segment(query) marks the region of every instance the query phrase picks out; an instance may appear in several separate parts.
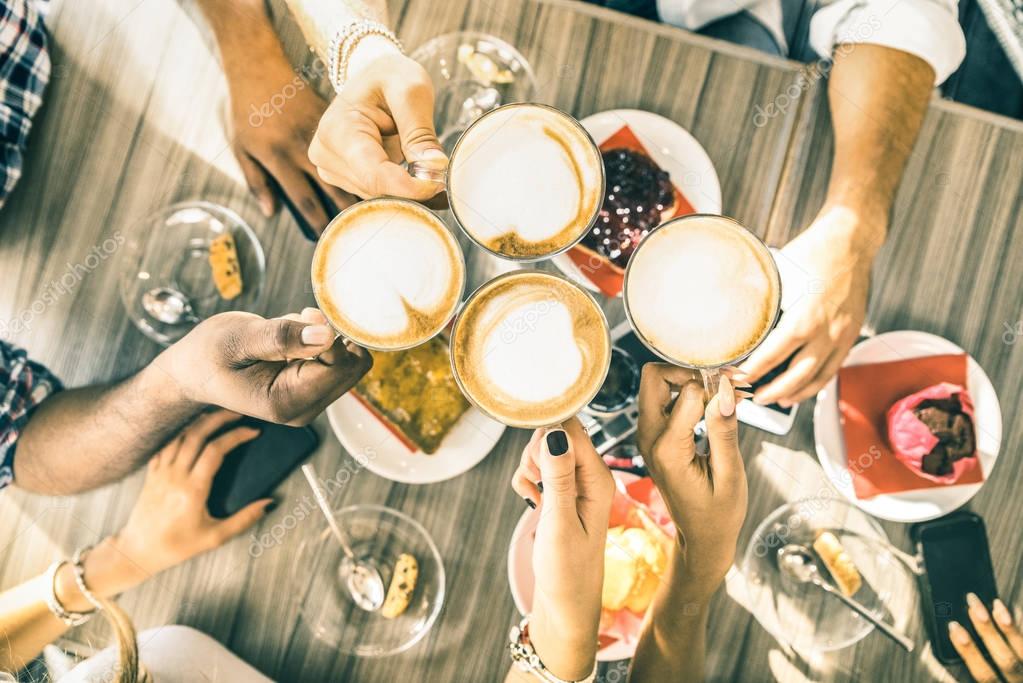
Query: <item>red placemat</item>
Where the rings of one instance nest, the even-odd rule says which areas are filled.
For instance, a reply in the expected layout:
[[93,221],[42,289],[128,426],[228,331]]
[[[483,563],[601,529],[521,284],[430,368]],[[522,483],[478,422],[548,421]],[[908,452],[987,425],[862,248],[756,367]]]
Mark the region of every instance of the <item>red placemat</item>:
[[[612,263],[593,250],[580,244],[569,250],[568,256],[590,281],[609,297],[614,297],[621,293],[624,281],[624,269]],[[603,152],[611,149],[626,148],[650,157],[649,153],[628,125],[625,125],[601,144],[599,148]],[[673,185],[676,202],[676,211],[670,218],[695,213],[695,209],[677,187]]]
[[[949,486],[919,476],[899,461],[890,448],[887,437],[886,411],[901,398],[943,381],[967,387],[967,358],[964,353],[921,357],[897,361],[842,367],[838,374],[838,398],[849,473],[858,499],[867,499],[882,494]],[[981,467],[974,467],[953,485],[979,483],[984,480]]]

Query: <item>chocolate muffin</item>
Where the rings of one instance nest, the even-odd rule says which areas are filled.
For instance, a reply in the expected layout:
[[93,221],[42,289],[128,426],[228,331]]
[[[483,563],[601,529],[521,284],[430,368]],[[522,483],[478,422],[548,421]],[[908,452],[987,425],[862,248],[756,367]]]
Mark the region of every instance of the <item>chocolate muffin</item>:
[[921,467],[927,473],[941,476],[953,473],[953,463],[960,459],[974,456],[976,445],[974,427],[970,416],[964,412],[958,394],[953,394],[947,398],[923,400],[913,411],[916,416],[939,441],[930,452],[923,456]]
[[582,243],[616,265],[624,268],[636,247],[646,234],[674,212],[676,202],[675,191],[668,172],[663,170],[648,155],[626,148],[615,148],[602,152],[606,176],[605,196],[599,216],[593,228],[583,239]]

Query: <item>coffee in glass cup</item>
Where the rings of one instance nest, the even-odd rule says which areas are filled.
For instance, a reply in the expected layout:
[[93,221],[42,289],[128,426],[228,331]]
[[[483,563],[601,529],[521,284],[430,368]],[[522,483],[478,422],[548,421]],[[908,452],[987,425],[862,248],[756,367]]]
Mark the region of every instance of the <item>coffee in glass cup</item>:
[[480,247],[500,257],[521,261],[541,260],[565,251],[578,242],[595,223],[601,207],[604,190],[604,167],[599,149],[586,130],[573,117],[549,106],[532,103],[517,103],[499,107],[481,116],[463,132],[452,151],[447,171],[427,168],[418,163],[410,164],[409,171],[416,177],[445,182],[451,211],[467,236]]
[[718,368],[740,362],[764,341],[780,314],[781,284],[777,266],[769,250],[759,238],[732,219],[717,215],[693,214],[671,220],[652,230],[637,247],[626,268],[623,297],[627,316],[638,337],[655,353],[669,362],[701,371],[708,391],[713,394]]
[[604,381],[610,363],[611,345],[606,318],[593,297],[573,283],[557,275],[533,270],[520,270],[499,276],[477,289],[466,302],[457,317],[451,335],[452,364],[455,378],[466,397],[481,410],[500,422],[515,427],[534,428],[555,425],[574,416],[596,395]]
[[379,350],[397,350],[415,347],[439,333],[452,318],[460,301],[465,281],[465,267],[463,255],[455,237],[439,217],[418,203],[394,198],[380,198],[360,202],[346,209],[331,222],[320,238],[314,253],[311,272],[313,291],[318,305],[331,324],[342,336],[368,348]]

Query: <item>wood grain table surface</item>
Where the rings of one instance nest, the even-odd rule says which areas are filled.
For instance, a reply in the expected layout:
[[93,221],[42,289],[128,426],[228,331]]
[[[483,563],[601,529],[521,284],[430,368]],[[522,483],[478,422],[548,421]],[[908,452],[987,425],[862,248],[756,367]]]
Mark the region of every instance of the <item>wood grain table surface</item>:
[[[226,126],[227,92],[215,51],[189,5],[166,0],[54,0],[51,13],[54,71],[42,116],[34,128],[23,180],[0,215],[0,320],[28,319],[30,324],[13,338],[73,386],[118,379],[145,365],[160,349],[132,327],[118,296],[115,254],[95,260],[70,288],[53,287],[107,239],[136,235],[141,217],[176,200],[202,198],[226,204],[250,222],[268,254],[266,292],[258,312],[274,316],[312,304],[308,273],[312,250],[287,214],[265,220],[244,187]],[[679,122],[705,146],[721,180],[724,210],[778,246],[807,226],[823,200],[832,148],[824,84],[806,76],[801,65],[567,0],[391,0],[392,17],[405,44],[414,47],[433,36],[462,28],[491,32],[519,47],[537,71],[541,100],[582,116],[614,108],[644,108]],[[506,578],[507,547],[524,505],[507,484],[528,433],[509,429],[491,454],[468,474],[426,487],[397,484],[360,470],[334,497],[335,504],[382,503],[412,515],[432,533],[446,564],[448,596],[439,620],[423,642],[400,656],[375,661],[344,657],[314,640],[299,619],[294,587],[304,579],[292,565],[297,546],[323,529],[317,518],[294,519],[306,489],[298,475],[280,487],[281,504],[254,533],[280,535],[280,543],[253,553],[251,535],[160,576],[120,600],[140,628],[185,623],[211,634],[268,675],[280,681],[497,681],[506,671],[505,637],[516,616]],[[1023,376],[1023,341],[1015,333],[1023,318],[1023,125],[937,99],[931,107],[898,195],[889,241],[876,264],[868,323],[875,330],[919,329],[939,334],[963,346],[985,367],[1001,397],[1004,426],[1001,454],[992,478],[969,506],[985,517],[1002,596],[1020,602],[1023,499],[1016,490],[1023,471],[1019,381]],[[913,594],[898,619],[922,647],[907,655],[875,633],[845,651],[806,659],[786,649],[747,610],[749,592],[741,573],[734,571],[711,607],[708,679],[724,681],[954,680],[962,671],[947,672],[931,658]],[[84,495],[55,499],[9,490],[0,495],[0,586],[7,587],[42,571],[54,558],[119,529],[142,485],[140,475]],[[741,439],[750,479],[750,510],[739,553],[755,524],[786,500],[834,496],[813,453],[812,405],[806,404],[785,438],[745,428]],[[315,423],[324,440],[312,462],[323,473],[354,465],[322,418]],[[282,36],[297,67],[311,62],[300,35],[283,10],[274,6]],[[473,285],[507,267],[494,259],[475,254],[469,258]],[[106,631],[95,623],[70,634],[76,641],[105,645]],[[881,523],[895,544],[910,549],[905,525]],[[612,325],[623,318],[619,301],[605,302]],[[611,666],[605,680],[623,680],[624,666]]]

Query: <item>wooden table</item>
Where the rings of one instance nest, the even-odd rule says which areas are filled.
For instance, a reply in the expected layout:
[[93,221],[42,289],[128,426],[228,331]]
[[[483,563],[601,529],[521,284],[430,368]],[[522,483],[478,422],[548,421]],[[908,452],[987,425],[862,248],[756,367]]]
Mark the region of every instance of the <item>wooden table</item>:
[[[263,220],[242,183],[223,124],[227,90],[208,38],[176,3],[165,0],[79,2],[53,2],[54,73],[44,114],[35,127],[22,183],[0,215],[0,272],[5,273],[0,321],[32,311],[29,329],[13,338],[73,385],[113,380],[141,367],[160,350],[132,327],[119,300],[113,257],[103,260],[65,292],[33,310],[43,291],[107,238],[131,234],[142,215],[184,198],[212,199],[234,208],[254,227],[269,257],[268,292],[260,312],[277,315],[312,303],[307,276],[312,249],[287,215]],[[832,147],[822,83],[801,80],[800,65],[566,0],[392,0],[392,15],[407,46],[462,27],[492,32],[518,46],[536,68],[544,100],[580,116],[612,108],[642,108],[665,115],[691,131],[707,150],[722,180],[724,210],[779,245],[807,225],[822,201]],[[294,520],[306,484],[295,475],[281,489],[282,504],[254,533],[285,529],[282,542],[253,557],[250,536],[159,577],[121,599],[140,628],[183,622],[207,632],[279,681],[498,681],[507,669],[504,640],[515,615],[505,573],[507,544],[524,505],[507,485],[527,433],[510,429],[484,463],[454,480],[429,486],[399,485],[361,471],[335,497],[335,504],[382,503],[411,514],[431,532],[446,563],[449,599],[426,640],[403,655],[379,661],[342,657],[313,640],[297,618],[291,560],[299,544],[322,529],[317,519]],[[877,264],[869,322],[876,330],[921,329],[948,337],[970,351],[987,370],[1002,398],[1005,437],[995,475],[970,506],[985,516],[1003,597],[1021,601],[1020,534],[1023,500],[1013,489],[1023,473],[1018,381],[1023,375],[1023,341],[1002,339],[1023,317],[1023,195],[1023,125],[947,103],[935,101],[909,165],[894,213],[892,235]],[[716,680],[952,680],[925,650],[907,656],[874,633],[855,647],[807,662],[779,645],[745,609],[743,577],[735,571],[714,603],[710,627],[709,677]],[[57,500],[8,490],[0,496],[0,586],[6,587],[41,571],[53,558],[120,528],[138,493],[141,475],[85,495]],[[750,510],[743,544],[754,525],[779,504],[807,495],[833,495],[812,452],[811,406],[805,405],[791,434],[779,439],[747,427],[741,436],[750,476]],[[352,464],[321,418],[324,445],[312,460],[322,473]],[[297,65],[308,58],[295,27],[278,11],[282,34]],[[477,282],[500,267],[493,260],[473,256],[470,269]],[[926,641],[915,605],[901,619],[920,644]],[[909,549],[905,526],[884,523],[893,541]],[[95,624],[72,636],[104,643],[105,634]],[[621,320],[620,304],[608,302],[609,319]],[[780,106],[774,117],[757,116],[770,102]],[[605,678],[622,681],[618,665]]]

